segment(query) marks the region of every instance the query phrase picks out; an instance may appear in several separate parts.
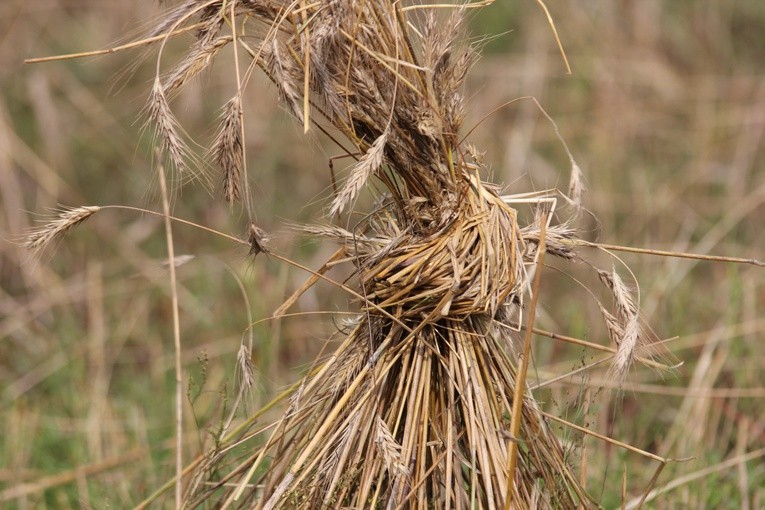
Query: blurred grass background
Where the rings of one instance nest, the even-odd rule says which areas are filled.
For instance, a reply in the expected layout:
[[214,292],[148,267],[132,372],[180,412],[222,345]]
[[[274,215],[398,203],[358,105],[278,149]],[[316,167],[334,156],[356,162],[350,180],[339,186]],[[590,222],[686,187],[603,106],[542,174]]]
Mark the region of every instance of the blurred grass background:
[[[104,210],[73,234],[50,259],[31,265],[15,240],[52,208],[63,205],[129,204],[159,210],[150,145],[140,113],[152,82],[154,59],[132,66],[144,54],[139,50],[80,60],[24,66],[24,58],[105,48],[139,37],[160,11],[152,0],[106,4],[90,0],[6,0],[0,4],[0,299],[0,503],[11,508],[131,508],[173,475],[173,374],[171,321],[162,222],[149,216]],[[535,96],[556,123],[587,178],[586,204],[600,222],[584,222],[585,237],[615,244],[765,259],[765,4],[758,0],[601,0],[549,2],[574,74],[567,75],[544,14],[534,0],[499,2],[474,16],[471,25],[474,36],[492,35],[469,81],[468,127],[498,105],[521,96]],[[695,459],[667,466],[656,485],[670,488],[647,505],[651,508],[765,508],[765,355],[761,349],[765,327],[765,272],[759,268],[624,254],[639,281],[646,320],[661,338],[680,336],[667,345],[685,365],[668,374],[636,368],[621,394],[612,392],[601,371],[571,378],[539,392],[540,400],[566,418],[664,457]],[[196,256],[179,269],[184,359],[187,382],[187,461],[208,443],[234,393],[236,355],[251,312],[255,320],[268,316],[307,276],[262,255],[252,262],[228,241],[179,225],[175,227],[176,253]],[[291,233],[286,224],[321,220],[331,188],[328,158],[339,153],[317,135],[306,138],[276,102],[276,91],[260,78],[251,85],[246,109],[247,147],[259,225],[273,235],[275,249],[315,269],[335,249]],[[569,163],[551,125],[530,101],[520,101],[485,119],[471,137],[509,193],[567,186]],[[348,309],[348,297],[320,284],[303,297],[294,309],[307,314],[254,327],[258,388],[246,406],[251,412],[298,376],[324,347],[334,320],[311,312]],[[645,489],[657,464],[590,438],[587,442],[588,489],[607,508],[619,507],[624,476],[628,500]],[[539,325],[545,329],[605,343],[597,308],[573,279],[548,270]],[[187,132],[203,143],[212,138],[219,108],[235,91],[229,56],[225,56],[172,104]],[[237,236],[244,231],[245,215],[224,205],[218,191],[186,186],[176,198],[175,214]],[[540,337],[535,344],[535,375],[542,381],[591,361],[594,355]],[[577,458],[582,447],[580,434],[562,430]],[[246,300],[236,280],[244,282]]]

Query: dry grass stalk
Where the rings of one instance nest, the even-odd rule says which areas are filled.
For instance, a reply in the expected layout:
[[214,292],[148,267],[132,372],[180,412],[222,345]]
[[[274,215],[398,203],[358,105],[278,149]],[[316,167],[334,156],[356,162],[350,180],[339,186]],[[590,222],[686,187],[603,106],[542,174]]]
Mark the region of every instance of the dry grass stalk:
[[[175,457],[176,476],[177,482],[175,488],[175,510],[181,510],[183,506],[182,475],[183,471],[183,380],[181,353],[180,322],[178,292],[175,264],[168,264],[169,269],[173,326],[175,373],[176,382],[175,401],[176,448]],[[168,259],[174,261],[175,257],[174,244],[170,211],[170,204],[164,168],[160,162],[157,166],[159,179],[164,217],[166,240],[166,244],[168,251]]]

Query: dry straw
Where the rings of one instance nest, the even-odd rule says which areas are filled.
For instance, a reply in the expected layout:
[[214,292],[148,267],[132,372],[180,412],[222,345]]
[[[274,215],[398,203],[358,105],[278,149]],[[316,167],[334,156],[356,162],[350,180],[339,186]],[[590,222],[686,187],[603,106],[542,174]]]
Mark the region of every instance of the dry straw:
[[[355,264],[361,313],[334,354],[301,382],[282,417],[241,462],[212,452],[217,471],[229,474],[200,483],[205,474],[197,470],[184,498],[192,506],[213,498],[224,508],[500,508],[510,501],[520,508],[543,503],[562,508],[590,507],[590,501],[565,458],[564,451],[525,385],[525,371],[520,374],[512,330],[517,328],[530,279],[545,244],[548,252],[570,260],[577,255],[562,241],[574,238],[572,229],[540,219],[521,229],[512,197],[502,197],[494,186],[481,181],[482,166],[477,150],[461,141],[464,79],[477,54],[461,32],[466,8],[402,4],[380,0],[353,2],[337,0],[316,3],[230,0],[226,3],[189,1],[170,11],[155,34],[168,33],[189,24],[217,28],[201,32],[187,57],[153,95],[162,144],[174,161],[171,114],[165,115],[163,99],[210,62],[225,44],[234,41],[273,82],[287,109],[303,125],[341,132],[354,148],[346,152],[357,160],[328,210],[334,218],[352,206],[369,181],[375,177],[386,189],[371,212],[352,231],[332,226],[309,226],[310,231],[338,242],[345,257]],[[211,151],[221,169],[224,197],[231,202],[241,199],[240,186],[245,181],[241,133],[242,106],[239,93],[225,108],[220,130]],[[251,228],[248,236],[254,253],[262,251],[262,235]],[[581,199],[581,175],[572,176],[573,202]],[[218,34],[222,19],[233,28],[231,38]],[[508,470],[509,452],[518,452],[517,469]],[[554,203],[548,195],[531,203]],[[514,421],[519,435],[509,434]]]
[[[213,448],[184,469],[183,503],[189,509],[210,501],[220,508],[557,508],[570,509],[595,507],[526,382],[534,320],[544,253],[569,261],[581,259],[577,248],[592,245],[578,239],[568,223],[554,221],[556,198],[562,196],[578,210],[584,189],[581,171],[573,159],[568,196],[554,192],[508,196],[480,178],[484,170],[480,153],[463,138],[463,82],[477,54],[462,30],[466,10],[492,3],[480,2],[461,6],[385,1],[186,0],[168,12],[146,43],[161,42],[158,59],[171,35],[192,31],[197,37],[185,58],[166,75],[156,74],[147,109],[162,151],[179,172],[196,171],[168,101],[228,45],[235,47],[237,90],[223,110],[219,131],[208,152],[221,170],[222,193],[228,202],[244,201],[250,213],[244,152],[242,91],[255,68],[265,73],[273,82],[288,111],[305,127],[312,126],[326,134],[340,132],[347,140],[340,147],[356,161],[328,210],[333,219],[348,211],[372,179],[384,188],[373,209],[351,228],[315,225],[305,230],[339,243],[339,251],[275,314],[280,317],[310,285],[329,278],[321,274],[340,259],[354,263],[357,291],[337,283],[357,298],[360,311],[334,352],[291,389],[222,438]],[[621,379],[635,359],[655,366],[646,347],[648,335],[640,329],[639,299],[616,271],[595,270],[613,297],[613,310],[598,302],[614,346],[599,348],[613,354],[613,373]],[[94,206],[67,210],[30,236],[27,245],[34,250],[43,249],[100,209]],[[253,254],[268,252],[266,233],[250,222],[245,241]],[[280,420],[255,429],[255,423],[269,407],[286,400],[288,404]],[[254,376],[246,347],[238,357],[245,388],[251,386]],[[522,227],[516,207],[537,207],[535,219]],[[661,463],[657,475],[667,460],[613,441]],[[249,56],[247,72],[239,74],[239,54]],[[149,505],[161,491],[181,484],[177,478],[144,503]],[[526,329],[522,347],[517,332]],[[559,340],[576,340],[546,333]]]

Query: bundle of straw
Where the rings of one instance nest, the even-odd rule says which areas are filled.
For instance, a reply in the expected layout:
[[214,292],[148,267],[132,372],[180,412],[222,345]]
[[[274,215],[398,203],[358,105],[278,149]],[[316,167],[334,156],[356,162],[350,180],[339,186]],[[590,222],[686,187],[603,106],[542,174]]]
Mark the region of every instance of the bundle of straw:
[[[155,33],[166,38],[194,24],[197,38],[186,59],[170,72],[157,77],[148,110],[156,122],[162,147],[181,172],[186,168],[184,142],[166,100],[231,42],[236,56],[238,91],[226,106],[219,134],[210,152],[221,168],[225,199],[249,201],[243,144],[242,92],[256,67],[272,80],[289,112],[305,127],[343,135],[352,148],[337,144],[356,161],[329,208],[335,218],[352,208],[362,189],[374,178],[385,187],[373,210],[348,227],[309,227],[312,232],[338,240],[357,271],[360,313],[334,354],[299,383],[281,420],[260,430],[261,444],[236,463],[224,455],[240,438],[219,446],[197,469],[184,496],[189,507],[214,497],[222,508],[532,508],[589,508],[592,504],[564,457],[564,449],[543,417],[524,379],[529,353],[515,335],[531,289],[531,320],[537,290],[531,281],[545,252],[572,259],[569,228],[549,223],[554,211],[541,206],[533,224],[520,228],[513,202],[481,179],[481,157],[461,137],[464,79],[477,54],[461,29],[467,7],[373,0],[286,1],[282,0],[188,0],[169,12]],[[603,282],[621,296],[618,317],[604,310],[621,352],[621,373],[635,356],[639,335],[636,306],[616,273],[602,273]],[[226,467],[226,476],[212,477]],[[239,68],[246,55],[250,65]]]

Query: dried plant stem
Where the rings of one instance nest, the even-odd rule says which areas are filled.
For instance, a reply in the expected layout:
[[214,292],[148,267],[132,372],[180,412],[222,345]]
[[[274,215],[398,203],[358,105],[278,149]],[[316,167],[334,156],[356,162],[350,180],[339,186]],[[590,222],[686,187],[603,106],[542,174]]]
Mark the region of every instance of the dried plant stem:
[[[587,435],[583,435],[582,437],[580,461],[580,475],[579,482],[581,487],[585,489],[587,485],[587,464],[588,460],[587,451]],[[585,418],[589,415],[590,409],[591,388],[586,388],[584,394],[584,408],[582,413]],[[584,510],[584,505],[580,502],[579,510]]]
[[523,351],[519,364],[518,373],[515,384],[512,406],[510,434],[510,442],[508,456],[507,487],[507,496],[505,502],[505,510],[509,510],[512,499],[518,451],[518,444],[520,440],[520,427],[522,419],[522,406],[526,383],[526,378],[531,350],[531,341],[533,337],[534,323],[542,272],[546,243],[546,232],[548,212],[544,211],[540,220],[540,232],[537,259],[532,289],[532,297],[528,312],[528,322],[525,333]]
[[[540,329],[535,327],[532,331],[536,334],[547,337],[554,340],[558,340],[580,346],[594,349],[603,352],[608,352],[614,354],[618,351],[616,348],[595,343],[561,334],[555,333]],[[682,364],[668,365],[664,363],[661,363],[649,358],[637,356],[635,359],[648,367],[665,370],[670,369],[679,368]],[[676,336],[660,341],[663,343],[680,338]]]
[[[175,502],[176,510],[181,510],[183,502],[182,497],[183,449],[182,437],[183,433],[183,386],[181,353],[179,308],[175,264],[170,262],[169,266],[172,303],[173,328],[175,359],[176,391],[176,465]],[[175,260],[171,216],[165,172],[162,163],[158,162],[158,169],[164,218],[168,258],[171,262]]]
[[[311,74],[310,70],[311,44],[305,44],[303,70],[304,68],[303,83],[303,133],[308,133],[311,124],[310,117],[310,84]],[[300,16],[304,25],[303,36],[306,41],[310,41],[310,24],[306,22],[308,21],[306,10],[301,10]],[[305,9],[305,2],[301,0],[301,9]]]
[[328,260],[297,289],[293,293],[293,294],[282,303],[273,314],[273,318],[279,318],[285,315],[287,311],[300,297],[304,293],[320,280],[320,275],[325,273],[331,267],[331,263],[343,257],[346,252],[346,248],[339,248]]
[[[175,221],[190,226],[194,227],[225,238],[245,246],[251,246],[248,242],[244,240],[194,222],[173,216],[168,213],[164,214],[144,208],[121,205],[105,205],[107,206],[92,207],[93,212],[106,209],[116,209],[132,211],[163,217],[171,221]],[[311,269],[277,253],[271,252],[270,256],[308,273],[312,275],[315,279],[320,279],[346,292],[353,297],[359,299],[365,299],[362,295],[357,292],[346,285],[331,278],[323,274],[327,269],[321,267],[317,272]],[[406,325],[388,312],[377,305],[370,303],[371,308],[377,311],[395,322],[407,331],[411,332],[411,328]],[[328,261],[327,268],[332,267]],[[167,260],[174,260],[173,256]]]
[[[457,4],[451,3],[435,3],[431,4],[421,4],[404,6],[400,8],[400,12],[405,13],[411,11],[424,10],[447,9],[453,10]],[[478,8],[488,6],[494,3],[496,0],[478,0],[471,2],[467,2],[459,5],[460,8],[465,9]]]
[[[571,378],[584,372],[590,370],[607,362],[613,360],[614,356],[612,355],[607,356],[564,373],[547,380],[539,382],[529,387],[529,389],[533,392],[540,389],[557,383],[563,381],[569,382]],[[581,384],[581,381],[577,381],[577,384]],[[593,386],[595,385],[590,385],[588,388]]]
[[[612,380],[598,379],[589,379],[588,384],[592,387],[607,389],[621,390],[633,393],[642,393],[654,395],[660,395],[704,399],[761,399],[765,398],[765,388],[759,387],[737,387],[713,389],[692,389],[680,387],[669,387],[658,384],[632,383],[619,383]],[[536,387],[541,387],[550,384],[549,380]],[[570,384],[565,380],[562,384]],[[577,386],[581,383],[576,382]]]
[[659,464],[656,469],[648,485],[644,491],[640,500],[637,505],[637,510],[641,509],[649,493],[650,493],[664,468],[666,467],[667,462],[665,461]]
[[[231,235],[179,217],[169,215],[168,218],[173,221],[202,230],[215,235],[220,236],[229,240],[245,246],[249,246],[248,242],[235,236]],[[165,218],[166,215],[157,211],[138,207],[123,205],[105,205],[98,208],[102,210],[115,209],[137,212],[143,214],[147,214]]]
[[666,463],[670,460],[631,445],[596,432],[587,428],[575,424],[554,415],[538,410],[539,414],[547,418],[562,424],[573,429],[597,438],[603,441],[614,445],[656,461],[662,463]]
[[624,507],[628,510],[635,510],[641,504],[655,500],[659,496],[694,481],[702,479],[711,475],[730,468],[759,458],[765,456],[765,448],[761,448],[746,454],[738,455],[718,464],[707,467],[693,472],[677,478],[662,487],[650,490],[647,494],[628,502]]
[[[252,202],[247,171],[246,142],[245,144],[246,136],[243,111],[242,113],[241,107],[237,113],[241,139],[241,161],[242,169],[240,179],[244,189],[244,196],[245,208],[248,215],[248,219],[253,220],[254,214],[252,210]],[[230,6],[230,20],[233,42],[234,63],[237,86],[237,96],[240,102],[243,94],[243,85],[240,67],[240,63],[238,47],[239,47],[236,26],[235,1],[231,1]]]
[[726,262],[752,265],[761,267],[765,267],[765,261],[752,258],[743,258],[683,252],[651,249],[609,244],[588,242],[583,240],[565,240],[564,243],[576,246],[583,246],[597,248],[610,251],[617,251],[649,255],[710,261],[719,262]]
[[165,39],[170,36],[174,36],[195,30],[203,26],[203,23],[198,23],[185,27],[174,30],[169,33],[165,33],[131,42],[126,44],[106,49],[43,57],[25,59],[24,64],[32,64],[74,59],[110,54],[150,44]]
[[571,68],[567,57],[561,41],[559,36],[553,19],[548,9],[543,0],[537,0],[538,4],[540,5],[544,12],[547,18],[549,24],[552,30],[565,65],[567,74],[571,74]]
[[626,510],[627,490],[627,467],[625,464],[622,475],[621,498],[621,510]]

